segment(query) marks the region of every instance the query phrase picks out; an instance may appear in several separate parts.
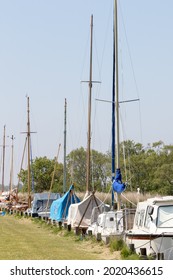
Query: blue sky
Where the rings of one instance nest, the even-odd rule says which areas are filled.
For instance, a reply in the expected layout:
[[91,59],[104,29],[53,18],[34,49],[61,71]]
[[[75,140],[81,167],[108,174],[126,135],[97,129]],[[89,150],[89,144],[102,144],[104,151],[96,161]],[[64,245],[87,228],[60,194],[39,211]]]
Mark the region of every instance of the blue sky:
[[[82,146],[86,147],[87,135],[88,84],[80,82],[89,78],[90,19],[92,13],[94,18],[93,63],[93,79],[102,83],[93,85],[92,94],[92,148],[104,153],[111,149],[111,104],[96,101],[97,98],[111,100],[112,88],[112,32],[113,0],[75,0],[71,1],[47,0],[0,0],[0,94],[1,98],[0,139],[1,144],[3,140],[3,126],[6,125],[6,158],[5,170],[6,185],[9,181],[10,171],[11,143],[10,137],[14,134],[14,173],[19,172],[25,138],[21,132],[26,130],[27,102],[26,95],[30,96],[30,110],[31,130],[38,132],[32,135],[32,145],[33,157],[46,156],[53,159],[57,154],[58,146],[61,142],[59,161],[63,161],[64,102],[67,98],[67,153]],[[119,56],[120,100],[140,98],[140,102],[120,105],[121,121],[121,140],[133,140],[145,145],[161,140],[166,144],[173,144],[173,133],[171,126],[173,115],[172,105],[173,101],[172,89],[173,47],[173,0],[147,0],[143,1],[135,0],[118,0],[119,28]]]

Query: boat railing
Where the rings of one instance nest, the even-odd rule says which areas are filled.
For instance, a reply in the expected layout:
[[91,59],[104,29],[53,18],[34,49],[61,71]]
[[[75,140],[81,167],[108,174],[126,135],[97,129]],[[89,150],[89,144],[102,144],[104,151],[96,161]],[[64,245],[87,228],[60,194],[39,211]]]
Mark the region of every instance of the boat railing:
[[124,208],[123,211],[123,216],[120,218],[119,223],[120,225],[121,221],[122,219],[123,221],[123,230],[125,231],[133,228],[134,219],[135,215],[136,209],[132,208]]

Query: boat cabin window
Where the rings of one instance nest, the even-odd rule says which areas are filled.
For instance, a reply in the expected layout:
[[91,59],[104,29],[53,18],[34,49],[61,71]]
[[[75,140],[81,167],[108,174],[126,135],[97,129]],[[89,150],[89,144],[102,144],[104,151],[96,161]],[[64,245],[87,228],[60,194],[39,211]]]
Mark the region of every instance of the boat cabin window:
[[158,208],[158,212],[157,225],[159,227],[169,227],[173,228],[173,205],[168,205],[166,206],[161,206]]
[[145,210],[143,209],[139,211],[138,211],[136,215],[135,222],[136,225],[140,227],[143,225],[144,219]]
[[145,224],[144,224],[146,228],[149,228],[150,224],[152,218],[151,217],[152,212],[153,214],[153,210],[154,208],[150,206],[149,207],[148,205],[147,210],[145,221]]

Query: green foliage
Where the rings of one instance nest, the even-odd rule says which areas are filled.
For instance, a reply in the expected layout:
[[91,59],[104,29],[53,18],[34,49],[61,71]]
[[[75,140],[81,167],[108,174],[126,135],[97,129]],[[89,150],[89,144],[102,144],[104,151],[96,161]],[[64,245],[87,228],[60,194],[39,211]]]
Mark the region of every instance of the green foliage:
[[121,250],[121,256],[123,259],[127,259],[132,253],[130,249],[126,246],[124,245],[122,249]]
[[121,258],[125,260],[139,260],[139,255],[135,254],[126,244],[122,238],[115,237],[114,239],[113,237],[110,241],[109,247],[111,252],[118,251],[120,251]]
[[140,258],[140,256],[132,251],[125,243],[123,247],[121,250],[121,258],[125,260],[139,260]]
[[[98,152],[92,149],[91,154],[91,165],[90,176],[91,174],[90,182],[92,182],[92,186],[90,186],[90,190],[96,190],[101,191],[102,189],[106,187],[106,181],[108,177],[111,173],[111,160],[110,156]],[[75,185],[75,189],[79,191],[84,191],[86,188],[86,152],[82,146],[80,149],[73,150],[67,157],[67,165],[68,171],[71,175],[71,180],[74,184]]]
[[124,242],[122,238],[115,238],[117,237],[113,238],[110,240],[110,245],[109,243],[110,250],[111,252],[115,251],[119,251],[122,250],[123,246],[124,246]]
[[[145,149],[140,143],[136,143],[133,141],[128,140],[121,143],[120,146],[120,163],[122,176],[122,180],[128,182],[127,191],[136,191],[138,187],[142,193],[157,193],[163,195],[173,195],[173,146],[169,145],[164,145],[163,141],[158,141],[152,144],[149,144]],[[33,162],[31,167],[33,180],[34,180],[34,191],[37,192],[47,191],[50,189],[53,171],[55,166],[55,172],[54,181],[52,187],[52,191],[62,193],[63,185],[63,164],[59,163],[55,164],[55,160],[51,160],[45,157],[40,158],[36,158]],[[105,154],[92,150],[91,153],[91,167],[90,174],[91,176],[90,181],[91,183],[90,190],[96,190],[100,192],[109,192],[111,185],[111,152],[109,151]],[[67,189],[73,182],[76,191],[82,192],[86,190],[86,151],[82,146],[81,148],[71,151],[67,157]],[[27,183],[28,177],[27,170],[21,170],[19,177],[23,185],[23,191],[27,191]]]
[[[55,160],[50,160],[46,157],[41,157],[34,160],[33,161],[31,167],[31,177],[33,182],[34,180],[34,185],[30,187],[32,188],[30,189],[34,189],[34,192],[41,192],[50,190],[52,179],[53,178],[53,180],[52,191],[53,191],[57,192],[61,190],[62,193],[63,179],[63,165],[58,163],[55,163]],[[26,170],[21,170],[20,174],[18,175],[20,179],[20,180],[23,184],[23,191],[27,191],[28,179],[28,171]],[[53,177],[54,168],[55,168],[55,170],[54,179]]]

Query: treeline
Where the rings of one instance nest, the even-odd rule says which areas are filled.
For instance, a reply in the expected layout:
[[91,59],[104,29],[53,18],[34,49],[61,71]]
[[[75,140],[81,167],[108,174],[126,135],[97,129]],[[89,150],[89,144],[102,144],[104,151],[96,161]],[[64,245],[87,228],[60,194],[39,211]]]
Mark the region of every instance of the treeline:
[[[147,148],[144,148],[142,144],[130,140],[120,143],[120,164],[122,175],[122,180],[127,182],[127,191],[136,191],[139,187],[141,192],[145,193],[149,192],[167,195],[173,195],[173,145],[166,145],[161,141],[150,144]],[[65,190],[68,190],[69,186],[73,183],[76,191],[85,191],[86,187],[86,150],[82,147],[72,151],[67,155],[66,174],[66,186],[63,187],[64,174],[63,169],[63,164],[55,162],[55,159],[51,160],[46,157],[36,158],[33,161],[31,167],[31,189],[35,192],[49,191],[51,186],[51,191],[61,193]],[[111,152],[109,151],[105,154],[92,150],[91,153],[91,189],[93,190],[109,192],[111,185],[111,179],[112,175],[111,168]],[[27,183],[28,177],[27,170],[21,170],[19,177],[22,184],[22,191],[27,191]]]

